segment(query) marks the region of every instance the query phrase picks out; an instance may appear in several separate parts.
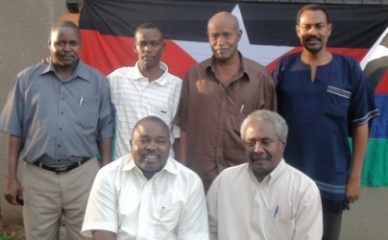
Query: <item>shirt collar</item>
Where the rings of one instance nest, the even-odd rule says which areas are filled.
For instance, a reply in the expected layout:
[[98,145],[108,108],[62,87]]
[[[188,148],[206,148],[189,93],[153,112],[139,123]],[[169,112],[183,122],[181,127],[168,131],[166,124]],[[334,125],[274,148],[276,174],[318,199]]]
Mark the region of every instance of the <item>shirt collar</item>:
[[[81,79],[88,81],[90,81],[90,80],[88,76],[90,76],[87,71],[87,65],[82,62],[79,58],[75,66],[75,67],[71,76],[71,79],[78,77]],[[43,70],[41,74],[43,75],[47,73],[52,72],[58,75],[57,70],[56,72],[51,56],[48,60],[49,62],[47,66]]]
[[[241,53],[238,50],[238,53],[240,60],[239,79],[244,74],[248,75],[247,76],[248,81],[250,78],[248,71],[247,72],[248,66],[247,59],[243,57]],[[209,59],[208,59],[204,62],[205,66],[205,67],[208,71],[212,71],[214,74],[216,70],[215,64],[215,60],[214,55]]]
[[[259,184],[268,184],[269,186],[280,177],[283,171],[286,167],[286,164],[283,158],[281,160],[271,173],[266,176]],[[248,170],[251,176],[257,182],[258,182],[256,178],[253,173],[252,169],[248,167]]]
[[[152,82],[155,82],[157,84],[164,86],[167,82],[167,80],[166,76],[168,73],[168,67],[165,63],[161,62],[160,62],[159,66],[160,68],[164,73],[157,79]],[[139,69],[138,60],[135,65],[134,80],[138,80],[147,79],[149,78],[144,77],[140,71]]]

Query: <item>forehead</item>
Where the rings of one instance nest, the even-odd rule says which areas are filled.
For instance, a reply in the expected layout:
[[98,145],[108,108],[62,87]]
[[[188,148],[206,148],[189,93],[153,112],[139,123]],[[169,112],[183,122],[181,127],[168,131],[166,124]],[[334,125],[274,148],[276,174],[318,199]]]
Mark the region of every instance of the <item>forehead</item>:
[[218,32],[228,32],[235,31],[237,27],[237,24],[235,19],[231,16],[220,16],[210,20],[208,24],[208,31],[209,33]]
[[251,120],[247,125],[245,136],[246,139],[255,138],[275,138],[276,134],[275,133],[275,128],[273,123],[265,120]]
[[144,40],[161,40],[162,36],[161,32],[158,29],[154,28],[151,28],[147,29],[140,29],[136,32],[135,37],[135,38],[137,41]]
[[156,137],[164,137],[169,138],[169,131],[165,124],[159,121],[149,120],[145,120],[140,123],[137,126],[133,131],[133,137],[151,137],[149,138]]
[[323,23],[327,23],[327,19],[325,13],[321,10],[306,10],[304,11],[303,11],[299,18],[299,23],[302,24],[308,24]]
[[64,27],[58,27],[56,30],[52,31],[50,36],[52,40],[62,39],[66,38],[71,40],[75,40],[79,41],[80,39],[80,37],[77,30],[71,27],[67,27],[63,26]]

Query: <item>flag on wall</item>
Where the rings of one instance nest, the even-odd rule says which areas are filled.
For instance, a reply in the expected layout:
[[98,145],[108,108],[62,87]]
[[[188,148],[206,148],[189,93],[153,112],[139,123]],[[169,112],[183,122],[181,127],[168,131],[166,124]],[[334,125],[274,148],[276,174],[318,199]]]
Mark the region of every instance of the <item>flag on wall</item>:
[[[84,44],[82,49],[81,58],[87,63],[101,70],[104,74],[108,74],[117,68],[127,65],[132,65],[136,62],[137,57],[132,48],[134,31],[139,24],[146,22],[152,22],[157,24],[161,29],[167,42],[162,58],[173,74],[183,77],[188,68],[211,56],[211,52],[207,39],[206,28],[208,19],[217,12],[223,11],[232,12],[239,20],[243,35],[239,45],[239,49],[243,55],[265,65],[270,71],[279,57],[285,54],[300,50],[299,43],[295,31],[295,19],[297,11],[305,4],[287,3],[273,3],[234,1],[183,1],[131,0],[85,0],[83,6],[79,23]],[[387,49],[388,5],[337,5],[326,5],[333,23],[333,31],[328,44],[330,51],[349,55],[364,63],[365,72],[369,77],[370,85],[376,93],[376,102],[382,114],[373,123],[361,184],[371,186],[388,186],[388,99]]]

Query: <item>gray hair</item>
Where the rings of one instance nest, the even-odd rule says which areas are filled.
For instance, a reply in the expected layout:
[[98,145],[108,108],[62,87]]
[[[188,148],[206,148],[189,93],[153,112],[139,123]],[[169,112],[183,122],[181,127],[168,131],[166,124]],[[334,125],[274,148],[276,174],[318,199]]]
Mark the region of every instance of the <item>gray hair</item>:
[[285,121],[278,113],[267,110],[256,110],[248,115],[243,122],[240,129],[241,138],[244,140],[245,138],[245,133],[247,129],[249,122],[254,121],[266,121],[271,122],[274,126],[276,135],[280,141],[286,141],[288,133],[288,127]]

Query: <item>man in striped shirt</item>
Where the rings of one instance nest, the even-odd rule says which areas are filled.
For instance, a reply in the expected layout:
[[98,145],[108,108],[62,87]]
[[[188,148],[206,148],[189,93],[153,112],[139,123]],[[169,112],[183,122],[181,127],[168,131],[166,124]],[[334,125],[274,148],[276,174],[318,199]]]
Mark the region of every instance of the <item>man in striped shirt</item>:
[[[176,112],[181,90],[181,79],[169,73],[167,65],[160,61],[161,56],[165,47],[163,35],[159,28],[154,23],[144,23],[137,27],[135,34],[135,42],[133,48],[138,55],[138,60],[134,66],[130,67],[123,67],[115,70],[107,77],[110,83],[112,100],[116,111],[116,138],[114,154],[115,159],[127,154],[131,151],[129,142],[133,127],[140,119],[151,115],[159,117],[169,126],[171,133],[171,141],[173,144],[175,138],[179,138],[180,129],[172,123],[174,117]],[[174,152],[172,146],[170,152],[170,156],[174,158]]]

